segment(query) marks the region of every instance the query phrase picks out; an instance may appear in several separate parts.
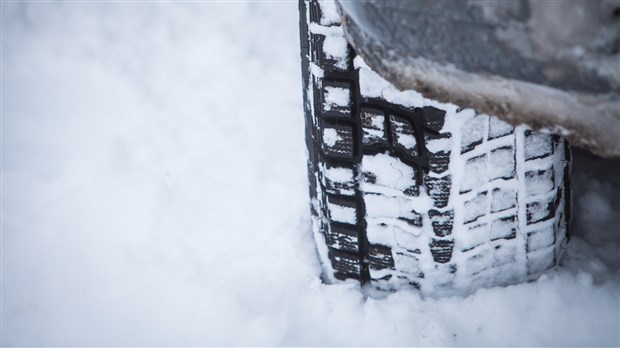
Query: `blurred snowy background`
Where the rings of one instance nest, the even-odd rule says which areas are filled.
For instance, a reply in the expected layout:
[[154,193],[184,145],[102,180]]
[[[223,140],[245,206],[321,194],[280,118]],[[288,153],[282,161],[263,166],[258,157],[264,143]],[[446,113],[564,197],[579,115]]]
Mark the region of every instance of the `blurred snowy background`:
[[600,162],[581,153],[575,164],[575,232],[561,268],[532,283],[482,290],[466,298],[421,299],[416,292],[399,292],[382,299],[365,299],[356,284],[323,285],[309,230],[296,2],[177,3],[113,2],[2,2],[2,28],[2,345],[38,346],[251,345],[487,345],[619,346],[620,342],[620,206],[619,161]]

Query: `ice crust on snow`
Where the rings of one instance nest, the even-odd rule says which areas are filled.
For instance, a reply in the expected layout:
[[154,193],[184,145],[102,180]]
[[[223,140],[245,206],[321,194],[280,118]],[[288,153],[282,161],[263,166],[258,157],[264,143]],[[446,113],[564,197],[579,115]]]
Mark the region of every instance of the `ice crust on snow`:
[[[532,283],[480,290],[468,297],[422,298],[415,290],[369,296],[355,282],[323,285],[318,263],[310,223],[299,71],[299,36],[297,31],[298,19],[297,3],[81,3],[2,3],[3,69],[2,346],[352,346],[619,346],[620,236],[620,198],[616,163],[599,169],[609,177],[604,181],[591,172],[601,163],[586,156],[575,160],[573,234],[561,267]],[[418,271],[416,261],[396,256],[395,262],[410,263],[412,272]],[[532,234],[531,246],[545,245]],[[475,229],[463,234],[477,241]],[[465,110],[455,114],[465,118],[474,111]],[[394,238],[415,237],[410,233],[401,233]]]
[[404,164],[398,159],[393,157],[388,154],[379,154],[370,156],[367,155],[363,156],[361,166],[364,172],[369,172],[374,174],[377,178],[374,183],[362,183],[364,192],[369,192],[380,193],[388,195],[402,195],[402,192],[408,188],[416,185],[415,178],[415,174],[413,168]]

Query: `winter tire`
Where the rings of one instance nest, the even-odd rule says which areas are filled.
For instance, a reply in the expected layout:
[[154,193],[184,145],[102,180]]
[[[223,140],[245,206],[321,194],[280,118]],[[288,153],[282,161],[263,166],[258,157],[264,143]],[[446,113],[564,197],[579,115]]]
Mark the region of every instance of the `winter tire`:
[[412,287],[430,295],[467,294],[481,287],[504,285],[535,279],[542,273],[557,265],[567,240],[569,203],[569,146],[562,138],[531,131],[523,126],[513,127],[497,118],[428,99],[413,91],[399,91],[368,68],[346,42],[334,2],[300,1],[301,50],[309,182],[314,234],[326,281],[334,282],[352,279],[379,289],[390,290]]

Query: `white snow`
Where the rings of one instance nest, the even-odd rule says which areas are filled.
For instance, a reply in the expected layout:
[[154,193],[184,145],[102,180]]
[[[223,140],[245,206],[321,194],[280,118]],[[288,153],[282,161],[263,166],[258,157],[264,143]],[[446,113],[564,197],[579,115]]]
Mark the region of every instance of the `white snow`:
[[324,75],[324,70],[314,63],[311,62],[309,65],[310,65],[310,70],[313,75],[319,78],[322,78]]
[[329,168],[324,171],[326,177],[330,180],[335,182],[344,183],[353,182],[354,176],[353,178],[353,173],[350,169],[346,168],[339,168],[335,167],[333,168]]
[[450,139],[446,138],[441,138],[443,139],[435,139],[432,141],[427,142],[426,147],[428,151],[435,153],[445,151],[450,151],[451,143]]
[[508,209],[516,206],[517,194],[515,190],[509,189],[498,189],[497,191],[493,191],[492,195],[491,210],[496,212]]
[[396,136],[396,142],[398,143],[407,149],[411,149],[416,147],[416,138],[412,135],[405,135],[401,133],[397,133]]
[[330,214],[330,218],[335,221],[347,223],[351,224],[355,224],[357,220],[356,215],[356,210],[353,208],[335,204],[329,202],[328,207]]
[[[515,155],[514,146],[506,147],[493,150],[489,153],[488,158],[489,163],[487,167],[488,173],[489,178],[494,179],[503,177],[504,178],[509,178],[515,176]],[[553,189],[553,185],[549,189],[549,190]]]
[[423,104],[424,99],[420,93],[411,90],[401,91],[397,89],[379,75],[369,69],[361,57],[356,57],[354,60],[354,66],[357,68],[362,68],[359,75],[360,81],[360,92],[363,96],[370,97],[381,97],[391,102],[409,107]]
[[374,115],[376,116],[372,118],[372,126],[377,129],[382,130],[384,129],[384,116]]
[[461,143],[464,147],[473,143],[481,142],[487,129],[486,128],[486,123],[488,123],[488,116],[482,115],[477,115],[467,121],[462,130],[461,135]]
[[488,182],[488,176],[486,155],[482,155],[484,156],[477,157],[467,160],[464,169],[463,178],[460,189],[462,193],[477,188]]
[[323,15],[320,20],[320,24],[328,26],[328,25],[332,25],[340,23],[340,17],[338,14],[335,0],[320,0],[320,5],[323,10],[321,14]]
[[[359,86],[361,94],[367,97],[381,97],[383,90],[390,88],[391,86],[387,81],[374,72],[368,69],[359,69],[360,84]],[[361,66],[366,67],[361,57],[356,57],[354,60],[354,65],[357,69]]]
[[[324,39],[322,47],[323,51],[326,57],[334,59],[337,67],[341,69],[346,69],[347,65],[347,59],[348,53],[346,40],[343,37],[343,29],[339,26],[326,26],[315,23],[310,23],[309,30],[314,34],[324,35]],[[324,22],[326,17],[322,18]]]
[[551,152],[551,145],[547,140],[550,135],[539,133],[534,133],[526,137],[525,144],[525,154],[526,158],[531,158],[541,153],[547,153]]
[[335,58],[344,58],[347,54],[347,43],[345,39],[341,37],[335,36],[326,36],[323,45],[323,49],[328,57]]
[[339,141],[342,140],[342,136],[341,138],[336,130],[337,129],[329,128],[325,128],[323,132],[323,141],[327,146],[332,147]]
[[543,194],[548,192],[552,190],[554,185],[553,178],[553,172],[551,168],[545,171],[535,172],[530,174],[526,173],[526,190],[528,194],[533,196],[537,194]]
[[296,2],[199,3],[131,2],[2,2],[2,296],[2,346],[146,346],[267,345],[338,346],[342,345],[407,346],[447,345],[468,346],[619,346],[620,278],[619,185],[593,179],[585,171],[574,178],[575,198],[574,235],[569,243],[562,267],[534,282],[502,288],[483,289],[466,298],[423,299],[416,291],[403,291],[369,299],[354,282],[322,285],[309,217]]
[[336,87],[332,87],[328,86],[325,87],[324,110],[329,111],[332,107],[337,106],[347,107],[350,103],[350,90],[346,88]]
[[376,177],[376,183],[369,183],[365,182],[362,184],[364,192],[371,192],[380,193],[388,195],[396,195],[401,196],[403,191],[416,184],[415,179],[415,174],[413,168],[402,163],[399,159],[384,153],[380,153],[372,156],[367,155],[363,156],[361,165],[362,171],[373,173]]

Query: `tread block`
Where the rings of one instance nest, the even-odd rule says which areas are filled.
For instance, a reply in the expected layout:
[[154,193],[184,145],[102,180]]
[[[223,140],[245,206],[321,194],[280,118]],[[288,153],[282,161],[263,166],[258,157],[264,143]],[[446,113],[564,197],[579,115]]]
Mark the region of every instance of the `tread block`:
[[495,149],[490,152],[488,169],[489,175],[489,180],[494,180],[500,178],[505,179],[509,179],[514,178],[516,174],[515,159],[515,154],[513,146],[506,146]]
[[359,234],[356,226],[354,225],[347,224],[335,222],[330,222],[330,227],[326,234],[325,234],[328,247],[348,251],[355,252],[359,252]]
[[[404,232],[403,238],[413,238],[422,232],[419,226],[422,222],[417,212],[413,211],[410,205],[410,200],[402,197],[391,197],[383,195],[373,194],[365,194],[364,196],[366,211],[367,230],[368,238],[372,240],[376,233],[382,234],[391,238],[395,238],[394,233]],[[384,244],[392,245],[393,244],[385,242]],[[374,241],[380,242],[378,239]]]
[[432,209],[428,212],[434,232],[437,237],[444,237],[450,235],[452,232],[454,220],[454,210],[449,210],[442,212]]
[[424,272],[420,268],[420,263],[417,251],[402,251],[395,251],[394,256],[395,264],[398,265],[398,270],[403,273],[418,278],[425,278]]
[[439,178],[428,176],[424,176],[424,183],[427,189],[429,196],[433,199],[435,207],[439,208],[443,208],[447,206],[449,198],[451,185],[451,175],[447,175]]
[[363,138],[362,140],[364,145],[369,145],[373,144],[378,143],[386,144],[385,121],[385,116],[383,111],[378,110],[370,108],[362,108],[360,115],[363,133]]
[[435,153],[428,152],[430,171],[439,174],[443,173],[448,170],[450,161],[450,152],[442,152],[444,151]]
[[[384,285],[380,283],[385,281],[389,281],[393,278],[393,274],[388,274],[384,276],[377,275],[374,273],[380,273],[382,272],[377,272],[371,269],[369,269],[371,278],[370,280],[375,283],[378,283],[376,284],[380,290],[384,288],[380,285]],[[386,290],[390,288],[385,289]]]
[[394,269],[394,261],[390,247],[378,244],[371,244],[368,249],[368,253],[369,265],[370,269],[376,270],[389,269]]
[[464,222],[465,224],[473,222],[485,214],[487,206],[487,191],[479,192],[475,197],[464,203],[464,211],[465,209],[464,218]]
[[328,252],[328,256],[331,262],[331,264],[335,272],[334,275],[337,279],[345,280],[343,279],[360,279],[361,267],[361,258],[358,254],[331,249]]
[[547,220],[551,218],[555,215],[556,205],[554,199],[556,197],[552,197],[545,200],[531,202],[526,204],[526,208],[527,224],[533,224],[538,222]]
[[408,196],[419,196],[419,189],[418,185],[412,185],[403,191],[404,194]]
[[448,170],[449,166],[452,142],[452,133],[443,133],[439,135],[427,134],[424,135],[426,146],[426,152],[429,158],[430,171],[440,174]]
[[431,253],[435,262],[440,263],[448,263],[451,259],[454,246],[454,241],[452,240],[437,239],[433,238],[430,247]]
[[[440,289],[450,289],[454,287],[454,283],[453,279],[449,279],[451,280],[441,281],[436,281],[435,284],[435,288]],[[437,272],[441,273],[446,272],[443,270],[438,270]]]
[[490,236],[490,240],[492,241],[500,239],[512,239],[516,237],[516,233],[518,225],[516,215],[510,215],[512,216],[502,217],[495,220],[491,223]]
[[446,111],[430,106],[423,106],[423,112],[424,118],[426,122],[426,126],[431,129],[437,132],[440,132],[444,125],[445,121],[445,117]]
[[498,212],[513,208],[517,206],[517,193],[515,190],[502,188],[496,188],[492,190],[491,213]]
[[488,121],[488,116],[476,115],[467,121],[462,128],[461,133],[461,153],[465,153],[470,151],[483,142],[485,136],[486,124]]
[[549,248],[527,253],[527,271],[529,275],[537,274],[547,270],[555,266],[556,264],[555,248],[549,246]]
[[460,189],[460,193],[464,193],[469,192],[473,189],[477,188],[488,182],[487,173],[487,158],[486,154],[468,159],[464,167],[464,173]]
[[330,125],[324,123],[321,134],[322,138],[322,146],[323,152],[327,155],[344,158],[348,159],[354,157],[354,139],[353,128],[352,126],[336,124]]
[[435,270],[437,270],[441,271],[444,275],[442,278],[444,279],[444,283],[448,282],[452,280],[454,276],[453,275],[457,272],[458,268],[457,264],[453,263],[449,264],[435,264],[434,266]]
[[460,239],[460,244],[462,247],[461,251],[468,252],[485,243],[489,241],[489,227],[487,223],[483,223],[479,224],[474,224],[470,226],[465,234],[461,234]]
[[492,267],[500,267],[509,264],[514,264],[516,261],[517,250],[515,246],[511,245],[510,246],[502,245],[496,245],[493,252],[494,258],[492,265]]
[[355,179],[353,170],[351,168],[341,167],[328,167],[324,172],[326,191],[331,194],[344,195],[351,196],[355,194]]
[[[413,288],[420,290],[420,284],[417,282],[409,280],[407,276],[397,276],[397,280],[398,279],[404,284],[406,284]],[[422,278],[424,277],[419,277]]]
[[564,192],[564,189],[560,188],[557,188],[556,191],[556,195],[555,199],[553,203],[554,214],[555,216],[555,212],[560,205],[560,204],[562,201],[563,196]]
[[555,188],[554,172],[552,167],[544,170],[539,170],[529,171],[525,173],[525,184],[527,195],[532,196],[547,193]]
[[390,115],[391,133],[393,146],[404,149],[409,154],[414,157],[418,157],[419,155],[417,147],[417,141],[416,136],[414,130],[410,121],[404,118],[394,115]]
[[466,264],[467,273],[471,275],[476,275],[487,269],[492,262],[493,254],[489,248],[486,248],[473,255],[467,259]]
[[[342,48],[342,41],[335,37],[330,37],[320,34],[311,34],[312,39],[316,48],[313,52],[314,60],[320,66],[328,71],[345,71],[350,69],[352,65],[350,59],[348,58],[350,50],[349,44]],[[344,49],[344,55],[335,55],[334,52],[341,51]]]
[[548,229],[541,229],[543,230],[538,230],[527,233],[527,237],[526,250],[528,253],[546,248],[554,244],[555,242],[555,234],[552,230]]
[[333,195],[327,194],[327,206],[329,213],[328,215],[333,221],[351,224],[357,224],[357,204],[353,197],[342,196],[338,195]]
[[320,97],[321,116],[327,116],[347,118],[351,118],[352,114],[352,87],[349,82],[339,81],[333,81],[323,80]]
[[[318,10],[314,21],[327,26],[336,25],[340,25],[340,16],[329,15],[337,11],[336,7],[335,2],[325,1],[321,1],[319,7],[319,3],[315,1],[309,2],[314,5],[315,3]],[[325,11],[319,8],[322,6],[326,8]]]
[[529,160],[546,157],[552,155],[554,149],[553,142],[553,137],[549,134],[534,132],[530,130],[526,130],[524,133],[524,156],[526,161]]
[[405,164],[399,158],[380,153],[375,155],[364,155],[362,158],[361,168],[363,175],[363,183],[362,188],[364,192],[369,192],[392,195],[396,192],[399,194],[402,192],[410,196],[418,196],[419,190],[416,179],[416,170],[412,167]]
[[407,217],[399,217],[398,219],[405,221],[409,224],[413,226],[420,227],[422,227],[423,223],[423,216],[419,213],[414,210],[411,210],[410,215]]
[[320,5],[318,1],[310,1],[305,4],[309,6],[310,22],[313,23],[320,23],[321,20],[323,16],[323,13],[321,9]]
[[378,183],[377,182],[377,175],[376,175],[373,173],[368,171],[364,171],[362,176],[365,183],[374,184]]
[[489,140],[494,139],[514,133],[514,128],[509,124],[494,116],[489,117],[489,131],[488,138]]
[[[564,170],[563,174],[564,186],[562,194],[565,196],[564,205],[565,220],[567,225],[566,228],[569,232],[571,224],[570,224],[572,212],[572,204],[571,183],[570,185],[571,179],[571,174],[570,170],[571,170],[570,162],[566,162],[564,165]],[[570,157],[571,152],[569,147],[568,142],[565,142],[566,145],[565,154]]]

